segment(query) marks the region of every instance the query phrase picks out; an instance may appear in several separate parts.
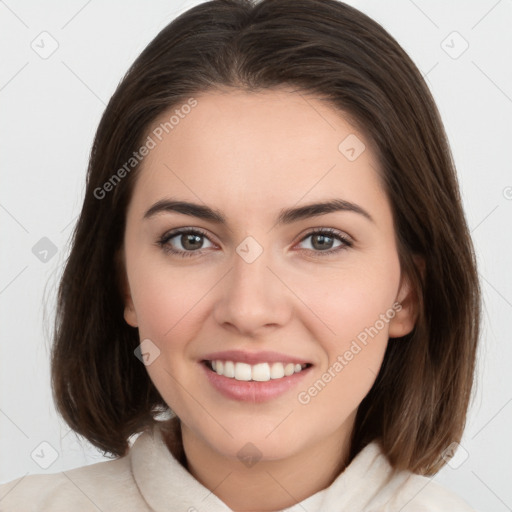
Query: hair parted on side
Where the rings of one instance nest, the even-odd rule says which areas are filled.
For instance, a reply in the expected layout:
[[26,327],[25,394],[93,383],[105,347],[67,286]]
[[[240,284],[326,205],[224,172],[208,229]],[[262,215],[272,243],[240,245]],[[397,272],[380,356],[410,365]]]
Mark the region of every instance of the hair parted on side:
[[[95,193],[128,160],[146,137],[151,123],[163,112],[207,91],[236,89],[253,92],[288,86],[326,101],[360,129],[371,142],[382,168],[382,183],[391,204],[402,273],[409,277],[418,297],[419,311],[414,331],[401,338],[389,340],[382,367],[371,390],[359,406],[351,442],[350,461],[370,441],[377,440],[394,469],[433,475],[445,464],[442,451],[462,437],[474,382],[475,361],[480,325],[480,289],[474,251],[461,202],[455,168],[440,115],[421,73],[397,42],[380,25],[361,12],[337,0],[212,0],[193,7],[169,23],[134,61],[109,102],[99,124],[90,156],[83,207],[73,234],[71,249],[60,283],[51,360],[52,391],[57,410],[72,429],[108,455],[126,456],[129,437],[151,426],[159,413],[169,409],[134,352],[140,342],[137,330],[124,322],[121,286],[124,269],[119,255],[123,240],[127,210],[140,164],[100,200]],[[416,263],[417,255],[425,262],[421,270]]]

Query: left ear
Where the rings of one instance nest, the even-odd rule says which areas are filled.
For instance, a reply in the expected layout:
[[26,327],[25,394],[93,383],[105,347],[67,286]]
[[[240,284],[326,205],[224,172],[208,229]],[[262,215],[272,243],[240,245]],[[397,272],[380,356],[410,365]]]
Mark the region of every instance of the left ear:
[[[416,290],[412,287],[411,282],[408,276],[403,276],[396,300],[400,305],[400,307],[394,308],[396,313],[389,323],[389,338],[398,338],[407,335],[414,329],[419,311],[419,300]],[[424,276],[425,261],[419,256],[413,256],[415,263],[419,269],[423,280]]]
[[123,248],[120,248],[115,257],[116,267],[118,279],[117,279],[119,290],[123,300],[124,306],[124,318],[127,324],[133,327],[138,327],[137,317],[131,294],[126,271]]

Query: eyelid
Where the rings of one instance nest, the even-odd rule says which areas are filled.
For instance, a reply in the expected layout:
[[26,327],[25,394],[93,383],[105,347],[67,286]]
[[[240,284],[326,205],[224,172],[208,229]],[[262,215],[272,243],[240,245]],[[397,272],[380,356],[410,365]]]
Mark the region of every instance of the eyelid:
[[300,244],[309,238],[317,234],[327,235],[329,237],[341,242],[341,245],[337,247],[322,251],[317,251],[310,249],[296,249],[297,252],[306,254],[307,255],[313,255],[314,258],[323,257],[334,257],[340,254],[341,252],[354,246],[354,239],[346,233],[335,228],[327,227],[317,227],[312,229],[311,229],[300,235],[299,240],[294,245]]
[[329,233],[333,236],[337,236],[348,242],[353,243],[356,241],[355,238],[350,235],[346,232],[336,228],[328,227],[317,227],[313,228],[309,228],[305,230],[302,234],[298,236],[298,242],[302,241],[305,238],[318,233]]
[[[353,243],[355,240],[352,236],[345,232],[332,227],[317,227],[313,228],[309,228],[299,235],[294,243],[294,245],[304,240],[305,238],[318,233],[329,233],[340,237],[345,241]],[[160,238],[160,240],[169,239],[177,235],[186,233],[190,231],[197,231],[214,244],[219,245],[218,243],[211,239],[211,235],[207,231],[202,228],[194,226],[186,226],[179,228],[175,228],[165,232]]]
[[[330,227],[314,227],[299,235],[298,239],[294,244],[294,246],[317,234],[322,234],[335,239],[341,242],[341,246],[335,248],[322,251],[318,251],[311,249],[296,249],[297,252],[302,253],[312,254],[316,257],[324,257],[335,256],[341,251],[353,247],[354,243],[354,238],[340,230]],[[211,243],[218,246],[216,242],[212,240],[208,232],[202,228],[191,226],[172,229],[164,233],[157,241],[157,245],[164,251],[179,257],[195,256],[199,256],[206,252],[208,248],[191,251],[172,249],[168,243],[174,237],[184,234],[198,234],[205,238]]]
[[[171,239],[179,235],[196,232],[201,235],[208,239],[211,243],[218,246],[219,244],[212,240],[212,237],[205,229],[193,226],[184,226],[186,227],[176,228],[167,231],[159,237],[158,241],[161,243],[166,243]],[[201,250],[196,251],[186,251],[189,252],[195,252],[199,253]]]

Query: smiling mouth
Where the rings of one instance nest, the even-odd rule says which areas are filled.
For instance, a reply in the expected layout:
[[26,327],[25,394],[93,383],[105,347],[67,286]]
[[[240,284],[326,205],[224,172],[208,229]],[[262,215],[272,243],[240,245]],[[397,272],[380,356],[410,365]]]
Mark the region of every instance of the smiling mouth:
[[272,380],[278,380],[301,372],[313,365],[310,363],[303,364],[295,363],[285,363],[277,362],[269,363],[265,362],[252,365],[246,363],[227,360],[203,360],[202,363],[211,371],[228,378],[239,381],[247,381],[266,382]]

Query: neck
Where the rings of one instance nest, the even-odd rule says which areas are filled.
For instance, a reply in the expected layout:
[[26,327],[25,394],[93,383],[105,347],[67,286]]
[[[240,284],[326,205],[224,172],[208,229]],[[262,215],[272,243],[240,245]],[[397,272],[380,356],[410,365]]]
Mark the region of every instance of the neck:
[[269,512],[288,508],[329,486],[344,469],[349,462],[349,436],[345,427],[304,450],[284,459],[272,460],[261,460],[249,467],[244,466],[237,458],[225,457],[196,435],[184,424],[179,425],[176,418],[175,428],[166,441],[172,453],[199,482],[211,491],[230,508],[239,512]]

